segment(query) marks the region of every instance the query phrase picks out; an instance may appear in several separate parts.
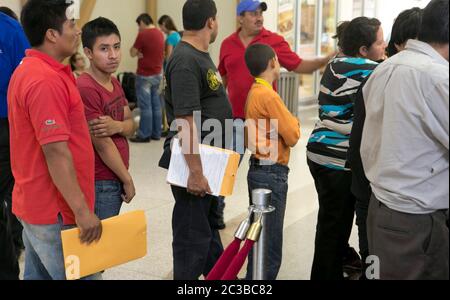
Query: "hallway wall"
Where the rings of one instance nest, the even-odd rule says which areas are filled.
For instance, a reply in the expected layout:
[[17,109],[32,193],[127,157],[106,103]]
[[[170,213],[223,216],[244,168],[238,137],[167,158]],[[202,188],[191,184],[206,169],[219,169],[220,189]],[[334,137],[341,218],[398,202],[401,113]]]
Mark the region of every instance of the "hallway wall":
[[21,9],[20,0],[0,0],[0,6],[4,6],[8,7],[14,11],[19,17],[20,19],[20,11]]
[[[122,62],[118,72],[129,71],[134,73],[137,69],[137,59],[130,57],[129,50],[133,45],[138,33],[138,27],[135,21],[140,14],[145,12],[146,8],[145,1],[141,0],[133,0],[129,1],[117,0],[97,0],[97,2],[91,17],[91,20],[101,16],[112,20],[117,26],[121,34],[122,40]],[[125,3],[127,7],[124,7]]]

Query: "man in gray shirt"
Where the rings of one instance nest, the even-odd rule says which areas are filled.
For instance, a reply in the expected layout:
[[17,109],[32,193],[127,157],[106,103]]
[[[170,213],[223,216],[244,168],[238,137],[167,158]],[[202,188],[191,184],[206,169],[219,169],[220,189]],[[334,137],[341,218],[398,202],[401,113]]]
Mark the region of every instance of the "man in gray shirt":
[[378,257],[380,264],[380,276],[382,280],[397,279],[449,279],[449,233],[447,224],[449,203],[449,31],[449,0],[434,0],[425,8],[419,39],[408,41],[406,50],[394,56],[379,66],[373,74],[363,90],[367,115],[362,141],[361,154],[365,171],[373,191],[368,220],[368,234],[370,254]]

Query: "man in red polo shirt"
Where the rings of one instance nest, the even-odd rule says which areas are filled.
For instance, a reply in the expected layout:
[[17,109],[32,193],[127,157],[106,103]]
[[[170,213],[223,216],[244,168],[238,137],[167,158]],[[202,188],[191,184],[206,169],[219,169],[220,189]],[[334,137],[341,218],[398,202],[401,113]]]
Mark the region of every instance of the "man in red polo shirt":
[[[245,116],[244,110],[248,94],[252,85],[254,80],[246,66],[245,59],[245,52],[248,46],[257,43],[267,44],[275,50],[281,66],[290,71],[298,73],[311,73],[325,66],[334,54],[324,58],[308,59],[301,59],[296,53],[291,50],[289,45],[283,37],[264,28],[264,20],[263,13],[268,8],[266,3],[255,0],[242,0],[237,7],[237,12],[238,20],[241,26],[237,31],[223,41],[221,46],[220,57],[219,71],[222,77],[224,84],[227,88],[230,101],[232,105],[234,118],[243,120]],[[234,150],[244,155],[244,130],[242,121],[242,126],[236,126],[237,131],[234,141]]]
[[8,101],[11,138],[11,156],[12,170],[16,181],[13,193],[13,212],[21,221],[24,227],[25,261],[24,280],[66,280],[65,264],[62,250],[61,229],[76,224],[80,229],[80,241],[89,244],[100,239],[102,231],[100,220],[93,214],[94,200],[94,154],[84,113],[84,107],[70,68],[62,64],[63,60],[75,53],[78,46],[81,32],[72,18],[68,14],[73,7],[71,2],[66,0],[29,0],[22,10],[22,25],[33,49],[27,51],[23,61],[13,74],[8,91]]

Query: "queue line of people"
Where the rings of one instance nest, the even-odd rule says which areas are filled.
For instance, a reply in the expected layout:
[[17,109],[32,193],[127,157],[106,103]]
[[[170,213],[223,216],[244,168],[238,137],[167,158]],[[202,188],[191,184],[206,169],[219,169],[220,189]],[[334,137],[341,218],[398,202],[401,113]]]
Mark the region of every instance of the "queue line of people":
[[[292,51],[284,39],[263,28],[263,14],[268,8],[265,2],[244,0],[238,5],[237,14],[242,27],[222,44],[219,67],[215,66],[207,50],[218,36],[217,9],[213,0],[188,0],[183,7],[183,38],[178,40],[176,28],[162,18],[158,21],[168,35],[166,43],[148,15],[139,15],[137,22],[141,29],[138,38],[129,53],[141,61],[146,57],[157,55],[158,66],[139,65],[138,78],[146,91],[160,84],[162,67],[165,52],[167,57],[165,99],[168,122],[188,123],[190,130],[169,131],[159,167],[168,168],[171,153],[170,144],[176,135],[195,152],[184,153],[190,172],[187,188],[171,186],[175,204],[172,222],[173,236],[174,279],[194,280],[207,275],[223,252],[223,248],[215,219],[222,199],[210,195],[208,179],[204,177],[200,158],[195,149],[215,132],[197,128],[193,115],[200,111],[201,124],[216,119],[223,125],[219,140],[232,141],[232,145],[221,144],[243,154],[248,147],[252,153],[248,178],[249,189],[268,188],[273,191],[277,213],[270,216],[266,225],[270,228],[267,279],[276,280],[282,261],[283,223],[286,206],[289,154],[300,138],[300,123],[287,109],[273,84],[280,76],[280,65],[299,73],[308,73],[327,66],[321,82],[319,120],[308,144],[308,162],[319,196],[319,212],[311,279],[343,279],[343,262],[356,209],[362,259],[374,254],[381,259],[382,279],[448,279],[448,200],[448,186],[437,189],[431,202],[426,200],[420,186],[413,194],[404,192],[408,182],[408,172],[394,171],[382,162],[392,164],[392,148],[404,151],[397,138],[386,145],[382,140],[391,138],[387,125],[377,126],[380,119],[386,118],[391,126],[397,120],[416,128],[423,138],[432,141],[425,154],[435,161],[430,173],[411,167],[419,184],[441,184],[448,175],[448,25],[437,28],[435,20],[443,21],[448,15],[448,1],[433,0],[417,20],[416,8],[398,17],[396,34],[405,28],[404,19],[418,26],[418,33],[409,32],[394,41],[394,49],[403,53],[383,62],[386,46],[379,20],[362,17],[340,25],[337,34],[339,53],[323,58],[304,60]],[[81,32],[65,13],[70,4],[65,1],[42,9],[46,1],[29,0],[22,11],[22,25],[32,47],[12,76],[8,91],[8,120],[10,125],[12,169],[16,180],[13,195],[13,211],[24,227],[25,261],[25,279],[65,279],[60,229],[79,226],[81,241],[89,244],[100,239],[102,232],[100,220],[119,214],[123,202],[129,203],[135,195],[135,188],[129,171],[129,148],[127,140],[136,130],[124,93],[118,81],[113,76],[121,62],[121,35],[113,22],[101,17],[86,24]],[[397,115],[391,94],[381,93],[380,86],[404,74],[409,67],[412,81],[420,75],[429,85],[416,85],[416,113],[421,112],[425,119],[416,121]],[[226,120],[278,120],[278,128],[267,128],[266,135],[278,145],[277,158],[267,157],[263,149],[268,141],[244,140],[244,126],[238,124],[231,133],[225,130]],[[162,120],[146,109],[141,96],[141,128],[132,141],[139,142],[160,138]],[[80,35],[91,66],[75,80],[71,69],[61,63],[76,52]],[[410,268],[409,263],[418,262],[418,247],[431,238],[441,242],[427,245],[426,254],[431,257]],[[400,79],[390,87],[393,95],[402,102],[402,83]],[[352,192],[367,173],[368,181],[363,180],[364,198]],[[398,223],[383,224],[385,214],[398,215]],[[380,112],[379,96],[386,102],[391,114]],[[158,40],[156,53],[144,42],[150,38]],[[399,250],[394,258],[384,251],[387,244]],[[398,239],[395,244],[388,235],[400,227]],[[398,244],[408,238],[415,243],[406,248]],[[430,232],[408,227],[418,222]],[[365,115],[354,108],[355,103],[366,107]],[[246,279],[252,279],[252,269],[249,263]],[[437,87],[432,97],[427,94],[430,86]],[[353,123],[358,124],[357,137],[353,137]],[[142,126],[150,121],[155,131]],[[32,195],[42,195],[38,205]],[[43,232],[49,240],[35,238]],[[87,279],[100,279],[102,274],[95,274]],[[423,70],[424,61],[434,68]],[[412,57],[417,58],[416,64],[406,62]],[[390,183],[383,179],[383,174],[391,177]],[[24,141],[23,134],[35,137]],[[423,105],[425,99],[437,103]],[[411,138],[406,134],[403,145]],[[378,139],[374,147],[371,137]],[[397,134],[402,129],[394,126]]]

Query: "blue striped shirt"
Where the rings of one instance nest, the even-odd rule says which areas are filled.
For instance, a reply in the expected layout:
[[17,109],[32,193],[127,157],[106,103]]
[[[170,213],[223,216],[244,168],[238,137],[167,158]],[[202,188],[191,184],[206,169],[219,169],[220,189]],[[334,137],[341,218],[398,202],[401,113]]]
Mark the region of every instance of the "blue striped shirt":
[[319,116],[320,120],[317,123],[308,143],[308,158],[312,161],[325,167],[337,170],[349,170],[347,159],[347,154],[352,127],[354,114],[353,109],[356,95],[361,84],[373,71],[378,64],[370,60],[362,58],[346,57],[336,57],[331,61],[326,70],[321,81],[321,90],[319,96]]

